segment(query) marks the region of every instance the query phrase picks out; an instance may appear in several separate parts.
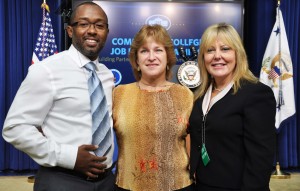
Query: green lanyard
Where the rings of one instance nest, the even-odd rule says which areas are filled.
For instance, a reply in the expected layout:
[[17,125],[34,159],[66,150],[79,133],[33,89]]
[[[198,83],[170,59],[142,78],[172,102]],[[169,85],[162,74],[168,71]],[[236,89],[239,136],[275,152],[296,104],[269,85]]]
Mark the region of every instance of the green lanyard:
[[202,125],[202,144],[201,153],[202,159],[204,166],[208,166],[207,165],[210,161],[210,159],[207,151],[205,145],[205,126],[207,114],[205,114],[204,116],[203,114]]

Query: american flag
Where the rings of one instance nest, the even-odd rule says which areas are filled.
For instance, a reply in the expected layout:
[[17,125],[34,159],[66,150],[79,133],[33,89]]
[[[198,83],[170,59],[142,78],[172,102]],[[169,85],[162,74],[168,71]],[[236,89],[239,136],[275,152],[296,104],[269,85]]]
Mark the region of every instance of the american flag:
[[35,47],[33,53],[32,60],[32,64],[39,62],[51,55],[57,53],[57,47],[55,42],[55,38],[52,27],[51,20],[49,13],[49,8],[47,4],[43,2],[42,6],[43,10],[43,17],[41,25]]
[[271,79],[275,79],[279,77],[280,75],[280,69],[276,66],[274,67],[273,67],[269,73],[268,78]]

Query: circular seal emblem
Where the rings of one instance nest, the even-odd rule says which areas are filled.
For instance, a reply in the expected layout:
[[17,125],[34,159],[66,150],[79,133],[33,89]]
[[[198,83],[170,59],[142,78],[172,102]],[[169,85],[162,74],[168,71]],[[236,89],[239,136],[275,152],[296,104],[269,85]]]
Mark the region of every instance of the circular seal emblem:
[[167,30],[169,30],[171,26],[171,21],[167,16],[163,15],[155,14],[157,15],[152,15],[147,18],[145,22],[145,24],[154,25],[154,24],[158,24],[162,26]]
[[122,78],[122,76],[119,70],[115,69],[111,69],[112,74],[113,72],[114,78],[114,82],[115,86],[119,84],[121,82]]
[[200,77],[200,73],[197,62],[193,61],[187,61],[180,65],[177,73],[178,81],[183,85],[189,88],[194,88],[198,87],[201,83]]

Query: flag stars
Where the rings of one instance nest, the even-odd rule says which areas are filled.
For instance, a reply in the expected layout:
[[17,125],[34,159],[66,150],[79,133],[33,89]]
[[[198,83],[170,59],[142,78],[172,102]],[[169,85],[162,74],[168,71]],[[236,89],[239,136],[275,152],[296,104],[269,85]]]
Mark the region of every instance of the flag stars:
[[275,31],[274,32],[276,33],[276,37],[280,32],[280,30],[279,25]]
[[40,61],[47,57],[57,52],[57,47],[55,43],[55,35],[54,37],[51,21],[50,16],[48,12],[47,12],[44,18],[39,31],[35,49],[34,50],[34,51]]

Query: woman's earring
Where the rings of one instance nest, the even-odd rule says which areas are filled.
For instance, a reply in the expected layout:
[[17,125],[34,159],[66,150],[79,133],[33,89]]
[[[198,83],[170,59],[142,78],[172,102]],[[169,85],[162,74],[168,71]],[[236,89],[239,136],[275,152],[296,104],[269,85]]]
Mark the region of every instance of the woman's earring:
[[138,65],[137,67],[137,71],[140,71],[140,67]]
[[167,64],[166,70],[169,70],[169,66]]

